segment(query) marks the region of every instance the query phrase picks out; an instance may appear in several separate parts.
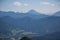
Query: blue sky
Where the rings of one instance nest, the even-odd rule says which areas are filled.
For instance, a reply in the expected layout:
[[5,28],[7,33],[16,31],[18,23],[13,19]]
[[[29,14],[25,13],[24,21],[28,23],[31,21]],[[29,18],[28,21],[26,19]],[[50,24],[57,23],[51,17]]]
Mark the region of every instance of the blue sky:
[[0,0],[0,11],[9,11],[22,12],[26,12],[32,9],[36,10],[37,11],[42,13],[49,14],[59,11],[60,11],[60,0]]

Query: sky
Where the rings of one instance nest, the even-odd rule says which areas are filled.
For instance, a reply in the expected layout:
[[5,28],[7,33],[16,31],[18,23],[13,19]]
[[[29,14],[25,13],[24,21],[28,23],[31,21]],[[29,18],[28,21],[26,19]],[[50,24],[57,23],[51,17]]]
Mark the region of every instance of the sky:
[[60,0],[0,0],[0,11],[8,11],[21,12],[27,12],[32,9],[37,11],[38,12],[46,14],[53,14],[55,12],[60,11]]

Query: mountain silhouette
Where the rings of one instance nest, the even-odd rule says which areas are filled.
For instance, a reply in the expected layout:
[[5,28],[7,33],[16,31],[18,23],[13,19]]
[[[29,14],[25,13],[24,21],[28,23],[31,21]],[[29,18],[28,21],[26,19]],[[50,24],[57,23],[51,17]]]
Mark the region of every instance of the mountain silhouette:
[[35,15],[39,15],[40,13],[32,9],[33,10],[29,10],[27,13],[34,15],[35,13]]
[[55,13],[54,16],[60,16],[60,11],[59,11]]
[[[53,16],[45,15],[40,13],[35,11],[36,10],[30,10],[29,12],[25,13],[20,13],[16,12],[18,13],[12,12],[6,12],[0,11],[0,33],[7,35],[12,32],[10,32],[12,28],[13,29],[17,29],[15,28],[20,29],[27,31],[28,32],[32,32],[40,34],[40,36],[43,36],[46,34],[49,34],[50,36],[50,33],[54,33],[55,32],[60,31],[60,16],[51,15]],[[22,33],[17,34],[20,35]],[[59,13],[58,11],[57,14]],[[29,35],[28,34],[28,36],[29,36]],[[42,38],[43,38],[44,37],[42,37]]]
[[3,16],[10,16],[15,18],[19,18],[28,16],[34,18],[40,18],[47,17],[49,15],[45,15],[41,13],[40,15],[40,13],[35,11],[36,10],[30,10],[29,12],[25,13],[21,13],[15,12],[17,13],[13,12],[10,12],[12,11],[6,12],[0,11],[0,17]]

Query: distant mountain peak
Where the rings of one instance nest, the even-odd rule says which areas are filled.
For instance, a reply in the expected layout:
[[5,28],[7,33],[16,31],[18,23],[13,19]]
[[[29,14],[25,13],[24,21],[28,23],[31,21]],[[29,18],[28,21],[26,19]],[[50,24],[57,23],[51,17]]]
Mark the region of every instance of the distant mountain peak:
[[60,13],[60,11],[59,11],[55,13]]
[[28,13],[39,13],[37,11],[32,9],[33,10],[29,10]]
[[32,10],[29,11],[37,12],[36,11],[32,9]]
[[35,10],[31,9],[33,10],[30,10],[26,13],[33,15],[40,15],[40,13]]
[[60,16],[60,11],[59,11],[54,14],[56,16]]

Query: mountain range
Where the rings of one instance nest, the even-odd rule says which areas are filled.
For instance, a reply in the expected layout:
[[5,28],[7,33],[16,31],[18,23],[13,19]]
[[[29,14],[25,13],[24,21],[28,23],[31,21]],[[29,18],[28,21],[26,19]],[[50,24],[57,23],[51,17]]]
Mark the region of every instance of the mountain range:
[[[16,29],[19,29],[19,30],[24,30],[23,33],[27,34],[26,33],[29,33],[30,32],[33,35],[35,34],[36,35],[36,33],[39,35],[40,35],[40,36],[38,36],[38,39],[40,40],[39,38],[41,38],[41,36],[43,36],[42,38],[45,38],[46,34],[51,35],[54,34],[54,31],[56,33],[57,32],[60,31],[60,11],[56,12],[55,14],[52,15],[46,15],[35,11],[35,10],[30,10],[29,12],[26,13],[12,12],[10,11],[10,12],[3,12],[3,11],[0,11],[0,33],[1,33],[8,36],[11,33],[12,29],[15,29],[16,30]],[[25,35],[21,34],[20,31],[19,31],[19,33],[17,34],[17,36],[20,35],[20,37]],[[13,31],[15,34],[17,31]],[[26,35],[26,36],[29,36],[29,35]],[[48,37],[51,37],[51,36],[48,36]],[[40,39],[43,40],[43,39]],[[51,33],[53,33],[51,34]],[[45,36],[44,36],[45,35]],[[34,36],[35,37],[35,36]],[[37,38],[37,37],[36,37]],[[53,38],[53,37],[52,37]],[[55,38],[55,37],[54,38]]]

